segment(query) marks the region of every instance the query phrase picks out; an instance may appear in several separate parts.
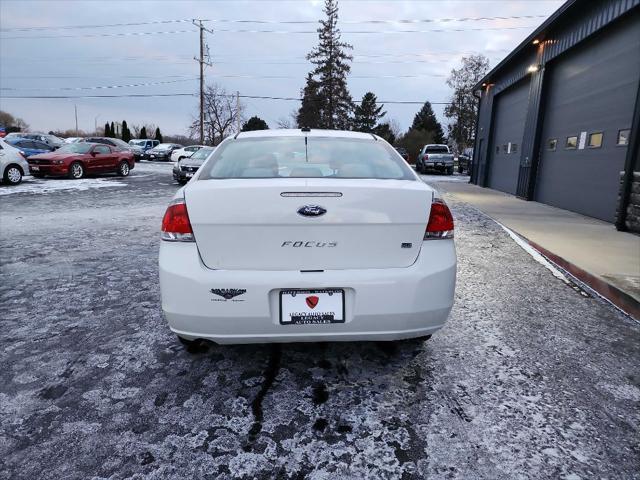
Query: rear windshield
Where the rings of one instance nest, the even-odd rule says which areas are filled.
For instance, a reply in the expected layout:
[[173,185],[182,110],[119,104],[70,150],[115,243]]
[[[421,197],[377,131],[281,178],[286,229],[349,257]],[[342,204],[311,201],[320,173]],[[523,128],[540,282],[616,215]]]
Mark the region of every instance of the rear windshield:
[[208,148],[204,147],[199,149],[188,158],[191,160],[204,160],[212,153],[214,149],[212,148]]
[[425,152],[430,153],[438,153],[447,154],[449,153],[448,148],[449,147],[443,146],[429,146],[425,148]]
[[199,178],[204,179],[265,178],[355,178],[416,180],[411,170],[395,150],[384,142],[371,139],[361,139],[326,137],[309,137],[305,146],[305,137],[281,137],[251,138],[232,140],[222,143],[215,151]]

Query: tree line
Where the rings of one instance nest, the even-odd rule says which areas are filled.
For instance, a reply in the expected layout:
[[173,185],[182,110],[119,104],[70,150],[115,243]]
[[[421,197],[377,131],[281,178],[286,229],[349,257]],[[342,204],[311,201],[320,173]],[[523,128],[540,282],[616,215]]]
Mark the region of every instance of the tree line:
[[[313,67],[306,77],[304,86],[301,90],[301,105],[292,115],[292,121],[282,119],[278,121],[279,128],[305,127],[312,128],[353,130],[377,134],[392,144],[403,147],[413,156],[426,143],[447,143],[459,152],[473,146],[478,102],[471,89],[487,72],[489,64],[488,59],[482,55],[463,56],[461,67],[451,71],[447,84],[454,91],[443,113],[448,120],[447,133],[437,118],[430,102],[426,101],[415,115],[409,129],[403,133],[395,120],[387,120],[384,105],[379,103],[375,93],[367,91],[359,102],[354,101],[348,89],[347,81],[351,68],[353,46],[342,41],[338,21],[338,0],[325,0],[323,12],[325,17],[319,21],[318,34],[318,45],[310,51],[306,57]],[[214,84],[207,87],[205,94],[205,135],[207,143],[216,144],[237,130],[241,123],[241,131],[265,129],[270,128],[264,120],[256,116],[244,121],[242,105],[236,96],[225,91],[221,86]],[[199,118],[195,115],[191,130],[194,135],[199,129]]]
[[139,126],[135,125],[131,128],[135,130],[132,132],[127,123],[125,119],[119,124],[112,122],[106,122],[104,126],[104,136],[110,138],[119,138],[128,143],[132,139],[146,139],[151,138],[157,140],[161,143],[163,143],[163,136],[159,127],[155,127],[155,131],[152,138],[149,136],[148,131],[153,131],[154,127],[152,124],[147,130],[148,125]]

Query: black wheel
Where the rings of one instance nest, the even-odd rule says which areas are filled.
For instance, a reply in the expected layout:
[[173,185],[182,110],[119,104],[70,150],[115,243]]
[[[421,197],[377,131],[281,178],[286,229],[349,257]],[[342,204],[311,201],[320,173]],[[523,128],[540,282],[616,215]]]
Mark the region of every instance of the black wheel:
[[454,171],[453,167],[448,167],[446,170],[446,175],[453,175],[453,171]]
[[462,174],[464,169],[463,168],[462,166],[458,166],[458,173],[461,174]]
[[185,185],[187,182],[187,180],[181,179],[179,179],[178,182],[180,185]]
[[22,169],[17,165],[11,164],[4,170],[3,178],[4,182],[10,185],[17,185],[21,183],[23,175]]
[[69,170],[68,177],[71,179],[75,179],[75,180],[83,178],[85,173],[83,165],[79,162],[75,162],[70,165]]
[[125,177],[129,175],[130,171],[130,167],[128,162],[126,161],[121,161],[118,166],[117,174],[120,176]]

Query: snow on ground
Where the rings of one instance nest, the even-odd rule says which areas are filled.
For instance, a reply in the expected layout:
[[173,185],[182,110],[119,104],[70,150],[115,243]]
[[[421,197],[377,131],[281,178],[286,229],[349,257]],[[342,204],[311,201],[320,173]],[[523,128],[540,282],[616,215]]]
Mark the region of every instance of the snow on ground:
[[334,343],[234,346],[198,345],[188,351],[180,345],[162,317],[158,283],[158,233],[163,211],[179,185],[168,181],[170,164],[143,164],[128,179],[106,178],[102,182],[126,182],[129,187],[4,197],[0,204],[0,328],[3,340],[0,355],[0,480],[66,478],[379,478],[404,480],[413,478],[523,480],[612,478],[639,479],[640,328],[597,297],[585,297],[550,273],[494,221],[464,203],[448,198],[457,222],[458,281],[455,304],[446,326],[428,341]]
[[470,178],[468,175],[460,175],[456,174],[452,175],[441,175],[427,174],[425,175],[420,175],[424,182],[430,184],[437,183],[448,183],[452,182],[461,183],[468,183]]
[[136,163],[135,169],[131,172],[133,174],[137,172],[149,173],[150,172],[157,173],[166,172],[170,172],[175,164],[174,162],[155,162],[141,161]]
[[0,196],[23,193],[38,194],[49,193],[64,190],[69,190],[84,191],[94,189],[112,187],[124,187],[128,185],[121,181],[121,178],[112,177],[106,178],[87,178],[78,180],[45,178],[46,179],[37,179],[33,177],[25,177],[20,185],[14,186],[10,186],[4,185],[0,187]]

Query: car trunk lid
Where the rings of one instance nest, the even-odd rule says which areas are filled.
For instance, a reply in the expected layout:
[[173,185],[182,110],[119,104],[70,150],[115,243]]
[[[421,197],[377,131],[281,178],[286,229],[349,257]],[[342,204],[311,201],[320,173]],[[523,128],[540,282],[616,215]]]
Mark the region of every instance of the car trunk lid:
[[[275,181],[268,179],[250,179],[200,180],[185,188],[185,200],[200,256],[206,266],[213,269],[246,270],[303,270],[358,269],[408,267],[414,263],[421,247],[433,194],[431,189],[420,181],[360,179],[318,179],[286,178]],[[327,212],[319,216],[305,216],[297,212],[304,206],[320,207]]]

